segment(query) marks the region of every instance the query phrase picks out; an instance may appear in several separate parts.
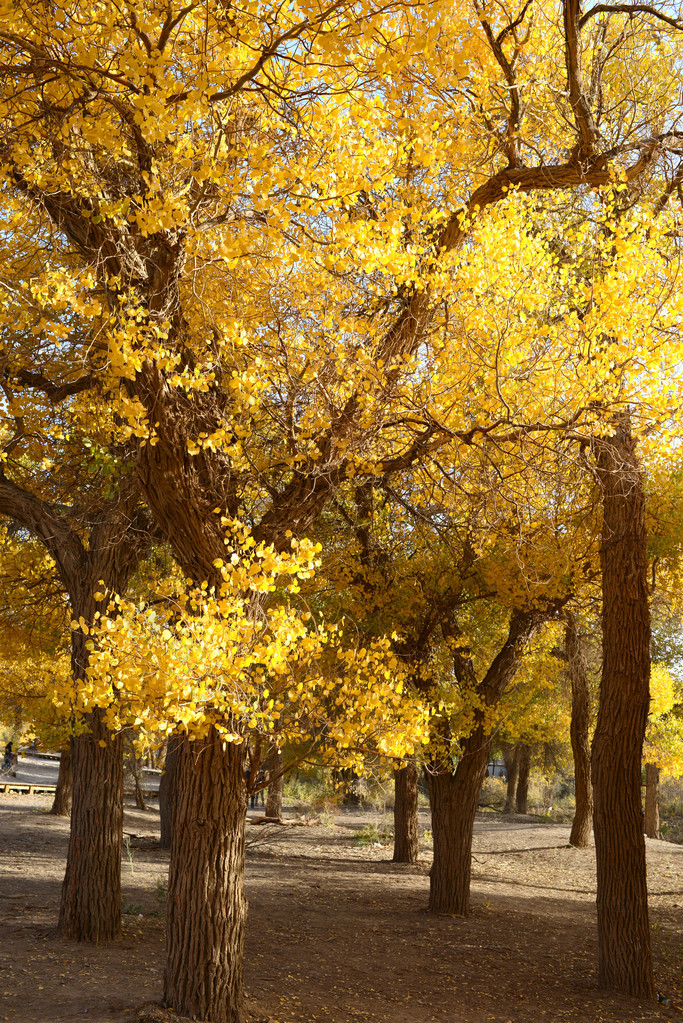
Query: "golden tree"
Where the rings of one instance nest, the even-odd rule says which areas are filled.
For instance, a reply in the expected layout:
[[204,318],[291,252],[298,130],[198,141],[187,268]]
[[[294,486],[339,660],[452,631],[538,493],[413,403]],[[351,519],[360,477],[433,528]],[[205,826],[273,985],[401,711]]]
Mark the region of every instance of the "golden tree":
[[[680,64],[677,20],[653,7],[599,4],[583,14],[577,1],[517,9],[357,3],[227,6],[218,0],[186,5],[88,5],[72,0],[62,6],[5,4],[1,23],[3,155],[7,225],[19,234],[28,215],[43,215],[70,247],[72,268],[55,282],[71,313],[91,324],[67,349],[82,372],[71,375],[70,386],[108,393],[112,432],[134,444],[136,478],[158,526],[193,584],[222,585],[216,566],[231,538],[222,521],[246,520],[258,545],[286,550],[288,530],[301,540],[343,479],[404,468],[435,444],[516,443],[520,431],[581,428],[579,443],[594,444],[605,495],[605,620],[604,689],[595,770],[606,799],[598,802],[599,922],[602,982],[641,995],[653,995],[644,882],[635,908],[622,912],[628,879],[610,869],[615,820],[628,820],[629,870],[645,868],[633,818],[635,772],[647,704],[647,603],[643,559],[633,591],[628,666],[612,661],[629,564],[618,550],[644,544],[637,461],[628,418],[605,428],[615,404],[642,397],[642,381],[611,373],[634,347],[649,361],[656,349],[651,321],[653,269],[641,308],[632,297],[643,251],[654,258],[667,236],[622,220],[610,244],[619,260],[601,254],[595,285],[551,316],[536,317],[509,293],[523,347],[509,348],[491,323],[460,359],[438,347],[477,244],[502,257],[515,237],[515,210],[529,223],[534,211],[516,194],[559,192],[554,215],[563,226],[592,212],[588,189],[617,185],[630,203],[648,202],[661,212],[682,180],[676,152]],[[228,843],[218,866],[208,854],[211,827],[196,835],[217,898],[200,940],[172,949],[165,996],[174,1006],[219,1021],[239,1018],[243,913],[240,907],[242,752],[213,733],[185,745],[178,800],[189,807],[214,780],[225,801],[204,808]],[[602,755],[615,720],[627,723],[629,782],[624,806],[614,803]],[[574,278],[567,268],[578,240],[558,256],[558,230],[544,247],[574,295],[586,288],[585,262]],[[186,923],[195,916],[191,886],[177,886],[173,912]],[[543,241],[529,228],[520,235],[528,251]],[[217,975],[206,964],[217,959],[231,964]],[[482,215],[505,200],[506,215]],[[660,276],[671,281],[671,264],[662,263]],[[440,368],[430,385],[425,364]],[[44,373],[46,395],[57,385]]]

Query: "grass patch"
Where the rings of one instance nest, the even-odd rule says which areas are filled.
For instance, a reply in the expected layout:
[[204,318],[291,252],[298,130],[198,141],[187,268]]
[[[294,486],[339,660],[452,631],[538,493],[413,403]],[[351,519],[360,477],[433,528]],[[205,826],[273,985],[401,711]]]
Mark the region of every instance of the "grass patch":
[[142,915],[142,905],[135,903],[122,903],[122,915],[131,916],[137,916]]
[[371,823],[364,826],[359,830],[353,833],[354,845],[358,847],[384,846],[392,843],[394,838],[393,831],[388,825]]

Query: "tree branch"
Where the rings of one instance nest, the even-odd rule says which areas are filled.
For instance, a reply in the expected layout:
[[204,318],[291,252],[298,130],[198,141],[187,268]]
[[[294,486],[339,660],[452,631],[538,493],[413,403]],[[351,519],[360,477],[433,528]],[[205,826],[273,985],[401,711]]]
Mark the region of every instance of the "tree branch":
[[579,28],[581,28],[593,17],[600,13],[625,13],[629,14],[640,13],[648,14],[656,19],[660,20],[679,30],[683,29],[683,23],[680,19],[672,18],[656,8],[646,4],[597,4],[585,13],[578,22]]
[[95,373],[89,373],[84,376],[62,384],[57,384],[51,381],[40,372],[35,372],[24,369],[14,374],[14,379],[20,384],[43,392],[53,404],[57,404],[70,397],[89,389],[94,385],[96,378]]

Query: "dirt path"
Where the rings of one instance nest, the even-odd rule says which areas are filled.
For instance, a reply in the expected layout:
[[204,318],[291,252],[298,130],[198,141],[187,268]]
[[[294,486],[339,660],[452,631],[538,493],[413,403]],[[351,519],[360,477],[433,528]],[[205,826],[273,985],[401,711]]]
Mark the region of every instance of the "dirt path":
[[[391,847],[358,843],[379,834],[387,819],[371,813],[343,813],[323,824],[266,829],[249,823],[247,881],[249,908],[246,973],[249,1023],[430,1023],[564,1023],[624,1023],[637,1020],[683,1020],[683,846],[648,841],[649,886],[658,984],[671,1000],[669,1005],[642,1004],[601,994],[595,987],[596,962],[594,852],[567,848],[568,826],[482,814],[476,825],[472,915],[467,920],[426,915],[430,853],[426,843],[416,868],[391,864]],[[69,823],[46,815],[47,798],[0,795],[0,921],[4,938],[0,960],[0,1019],[17,1023],[134,1023],[143,1004],[148,1005],[147,1019],[160,1018],[152,1005],[160,996],[163,969],[166,855],[156,848],[158,813],[126,810],[125,829],[133,837],[123,859],[124,938],[114,945],[95,948],[62,943],[54,935]]]

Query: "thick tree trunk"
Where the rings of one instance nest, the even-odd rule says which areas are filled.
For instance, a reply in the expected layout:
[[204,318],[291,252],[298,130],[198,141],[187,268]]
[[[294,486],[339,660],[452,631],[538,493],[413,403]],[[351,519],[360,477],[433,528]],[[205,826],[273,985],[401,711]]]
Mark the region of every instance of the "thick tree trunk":
[[123,782],[123,763],[121,737],[112,734],[103,723],[103,712],[97,708],[89,717],[90,731],[72,739],[73,775],[73,807],[65,877],[63,884],[58,929],[60,936],[74,940],[100,943],[116,939],[121,934],[121,861]]
[[[492,662],[483,680],[477,682],[471,657],[456,653],[453,658],[456,674],[460,682],[475,691],[486,709],[479,712],[472,732],[460,745],[460,758],[454,773],[442,765],[428,774],[432,820],[434,855],[430,878],[429,911],[466,916],[469,910],[472,840],[474,822],[481,789],[491,752],[492,735],[485,725],[486,711],[495,707],[516,673],[525,645],[539,627],[553,613],[549,609],[544,612],[536,610],[523,612],[515,611],[511,615],[508,636],[503,646]],[[450,737],[447,733],[439,739],[448,742]]]
[[205,740],[191,742],[183,738],[178,745],[175,803],[168,896],[167,929],[167,961],[165,973],[163,1004],[181,1014],[213,1023],[239,1023],[242,1003],[243,950],[246,913],[244,890],[244,831],[246,812],[246,788],[243,768],[244,746],[230,743],[225,748],[213,729]]
[[507,781],[506,800],[504,810],[505,813],[515,813],[517,788],[519,773],[520,760],[519,755],[519,745],[505,744],[503,750],[503,758],[506,765],[507,773]]
[[601,551],[603,606],[603,661],[599,711],[593,744],[592,773],[594,792],[594,827],[597,867],[597,899],[600,985],[639,998],[655,998],[649,929],[641,788],[641,757],[649,701],[650,623],[647,578],[647,552],[642,479],[629,424],[624,417],[613,437],[596,442],[598,467],[603,493],[603,522]]
[[60,816],[70,816],[72,807],[73,791],[73,782],[72,759],[71,741],[61,750],[58,779],[56,787],[54,800],[49,814]]
[[[98,708],[88,719],[92,732],[72,739],[73,792],[70,837],[58,928],[64,937],[95,942],[109,940],[120,933],[120,863],[121,857],[123,773],[121,739],[112,737],[103,723],[103,713]],[[75,520],[6,478],[0,485],[0,512],[15,518],[43,544],[53,558],[62,583],[69,596],[73,618],[92,625],[96,611],[104,611],[110,595],[124,593],[129,578],[149,544],[148,516],[139,509],[137,489],[132,478],[125,474],[118,480],[115,497],[109,498],[98,508],[92,506],[90,515],[76,516],[85,534],[74,530]],[[72,668],[75,691],[84,678],[88,663],[85,635],[79,629],[72,632]],[[104,599],[97,601],[94,593],[104,589]]]
[[[109,731],[104,722],[104,710],[97,708],[85,718],[90,731],[72,738],[73,797],[70,834],[65,875],[62,890],[58,927],[60,936],[74,940],[99,943],[113,940],[121,934],[121,860],[123,813],[123,739]],[[74,617],[92,623],[96,607],[94,596],[97,578],[84,574],[79,592],[73,587],[70,595]],[[89,655],[85,633],[77,629],[71,632],[71,663],[75,689],[79,687],[86,675]],[[101,569],[101,576],[112,579],[116,573],[104,570],[119,548],[104,546],[105,563],[94,558],[85,566],[91,573]],[[121,573],[117,578],[123,585],[111,588],[113,593],[125,586]]]
[[590,759],[591,755],[589,735],[591,712],[590,692],[585,661],[581,649],[580,641],[574,617],[569,614],[565,631],[565,652],[568,672],[571,685],[572,707],[570,733],[574,765],[576,807],[569,842],[573,847],[584,848],[589,846],[592,827],[593,807],[593,798],[590,774]]
[[284,783],[283,766],[283,755],[281,751],[276,750],[271,753],[269,760],[269,774],[273,776],[273,779],[268,786],[267,791],[266,809],[265,812],[267,817],[272,818],[280,818],[282,811],[282,803]]
[[464,916],[469,913],[470,901],[471,857],[474,822],[480,793],[490,756],[491,739],[480,724],[464,743],[463,753],[454,773],[433,773],[428,775],[432,823],[433,847],[433,861],[430,873],[430,892],[428,910],[432,912]]
[[167,742],[164,768],[160,779],[159,796],[161,834],[160,843],[161,849],[170,849],[172,842],[173,814],[175,801],[177,766],[177,751],[180,740],[179,736],[172,736]]
[[516,813],[524,815],[528,814],[528,792],[531,750],[528,744],[520,744],[518,747],[518,776],[516,798]]
[[409,760],[406,766],[394,772],[395,787],[394,810],[394,846],[393,861],[400,863],[417,863],[419,851],[418,816],[418,768],[415,760]]
[[660,769],[656,764],[646,763],[646,770],[645,828],[645,833],[650,839],[660,839],[659,791]]

